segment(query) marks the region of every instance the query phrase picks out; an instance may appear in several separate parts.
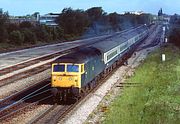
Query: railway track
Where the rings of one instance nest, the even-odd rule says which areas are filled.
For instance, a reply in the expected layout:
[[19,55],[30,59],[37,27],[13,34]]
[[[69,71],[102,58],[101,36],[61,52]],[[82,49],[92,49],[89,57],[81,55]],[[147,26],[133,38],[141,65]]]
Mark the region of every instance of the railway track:
[[46,64],[35,68],[19,73],[14,75],[10,77],[12,78],[10,78],[8,77],[1,80],[0,81],[0,88],[4,86],[12,83],[18,80],[20,80],[31,76],[42,72],[50,68],[50,63],[48,63]]
[[140,51],[144,49],[149,48],[156,46],[160,43],[161,31],[158,31],[156,36],[154,40],[152,40],[154,41],[149,44],[142,47],[136,50],[139,51]]
[[72,110],[80,101],[77,102],[77,103],[69,105],[54,105],[42,114],[38,116],[38,117],[33,120],[30,120],[32,121],[28,123],[31,124],[40,124],[38,123],[45,124],[45,123],[50,124],[48,123],[54,124],[58,123],[58,121],[64,117],[65,115],[66,117],[66,114]]
[[0,101],[0,120],[1,122],[5,121],[9,118],[13,117],[14,116],[18,113],[24,112],[25,109],[36,105],[48,99],[53,99],[50,97],[52,97],[50,89],[50,86],[49,79],[47,80],[45,80],[39,83],[34,86],[30,87],[10,96],[5,98]]

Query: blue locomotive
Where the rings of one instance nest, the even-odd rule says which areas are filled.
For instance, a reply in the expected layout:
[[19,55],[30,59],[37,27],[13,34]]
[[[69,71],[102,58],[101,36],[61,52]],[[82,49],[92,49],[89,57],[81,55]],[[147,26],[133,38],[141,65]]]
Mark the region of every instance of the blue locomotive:
[[102,41],[78,50],[72,53],[63,56],[55,60],[52,65],[52,79],[51,84],[53,93],[56,99],[64,100],[65,99],[70,96],[73,97],[77,97],[82,93],[83,93],[92,88],[96,85],[97,80],[98,80],[102,77],[107,75],[110,71],[125,60],[126,60],[128,56],[130,56],[132,52],[133,52],[140,42],[148,36],[148,28],[144,25],[142,25],[129,31],[119,34],[114,38]]

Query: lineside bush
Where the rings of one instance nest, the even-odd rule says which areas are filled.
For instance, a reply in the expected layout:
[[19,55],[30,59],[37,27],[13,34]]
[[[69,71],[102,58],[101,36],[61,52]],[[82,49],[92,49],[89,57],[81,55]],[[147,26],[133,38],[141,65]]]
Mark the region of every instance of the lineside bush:
[[24,39],[24,38],[23,34],[19,31],[15,30],[17,31],[13,31],[10,33],[10,37],[9,38],[11,43],[14,44],[21,45],[23,43]]

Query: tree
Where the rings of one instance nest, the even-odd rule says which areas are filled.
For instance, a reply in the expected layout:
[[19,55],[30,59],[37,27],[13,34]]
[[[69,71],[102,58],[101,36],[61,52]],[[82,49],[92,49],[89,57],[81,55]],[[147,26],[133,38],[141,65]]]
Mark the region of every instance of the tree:
[[2,8],[1,10],[0,8],[0,42],[6,41],[8,38],[7,25],[7,24],[9,21],[9,16],[8,12],[3,12]]
[[7,26],[7,29],[8,33],[11,33],[12,31],[19,30],[19,26],[17,24],[11,23]]
[[23,43],[24,39],[23,34],[22,36],[21,32],[16,30],[16,31],[11,32],[10,35],[9,39],[11,42],[12,43],[20,45]]
[[91,21],[95,22],[93,21],[99,21],[97,20],[102,19],[100,18],[104,15],[106,15],[106,14],[102,8],[103,7],[93,7],[85,11],[87,12],[89,17],[90,17]]
[[32,28],[34,26],[30,23],[32,22],[26,21],[22,21],[24,22],[21,22],[19,26],[21,27],[19,28]]
[[57,22],[62,29],[63,29],[65,34],[75,35],[79,36],[80,35],[86,30],[89,25],[89,22],[87,13],[82,10],[81,11],[80,9],[74,10],[70,8],[64,8],[62,12],[58,18],[56,22]]
[[176,28],[174,28],[170,33],[169,37],[169,41],[177,46],[179,46],[180,48],[180,29]]
[[128,29],[126,28],[132,27],[136,25],[137,25],[137,19],[135,14],[127,13],[125,13],[125,14],[121,16],[121,17],[123,21],[123,27],[124,25],[123,29]]
[[173,14],[175,15],[171,16],[170,21],[171,24],[180,24],[180,16],[177,14]]
[[63,37],[63,30],[59,27],[52,27],[51,29],[51,33],[53,37],[53,41],[54,40],[62,39]]
[[119,21],[119,16],[115,11],[114,13],[110,13],[108,16],[109,18],[109,22],[111,26],[112,26],[114,30],[119,29],[120,19]]
[[58,39],[63,39],[64,37],[64,30],[62,28],[58,27],[56,27],[56,31],[58,34]]
[[23,28],[22,33],[24,36],[24,42],[27,43],[35,44],[37,40],[36,35],[29,29],[24,29]]
[[49,39],[49,35],[44,25],[42,26],[38,26],[33,29],[33,30],[35,33],[38,41],[49,41],[50,37]]
[[137,20],[138,24],[147,24],[147,25],[151,24],[151,23],[153,19],[152,15],[150,14],[142,14],[137,16]]

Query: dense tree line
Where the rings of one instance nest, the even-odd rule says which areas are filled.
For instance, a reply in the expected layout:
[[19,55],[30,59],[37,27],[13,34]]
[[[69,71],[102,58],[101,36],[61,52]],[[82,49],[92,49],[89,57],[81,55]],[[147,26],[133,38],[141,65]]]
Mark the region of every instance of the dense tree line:
[[10,21],[9,17],[8,12],[3,12],[2,8],[0,11],[0,43],[4,43],[20,45],[27,44],[35,44],[39,41],[43,42],[47,42],[52,41],[59,40],[63,39],[63,30],[59,27],[49,27],[44,25],[34,24],[28,21],[24,21],[20,23],[16,24],[17,23],[10,23]]
[[83,35],[86,32],[90,31],[96,34],[103,32],[114,31],[118,31],[134,26],[141,24],[150,24],[152,20],[152,16],[149,14],[145,14],[137,15],[128,13],[124,15],[117,14],[116,12],[108,14],[100,7],[95,7],[85,10],[78,10],[80,9],[74,10],[71,8],[64,8],[62,12],[57,20],[57,22],[59,25],[59,26],[63,28],[65,34],[79,36]]
[[174,43],[172,44],[176,44],[175,45],[180,47],[180,16],[176,14],[175,13],[172,17],[171,15],[170,24],[170,28],[171,26],[169,33],[169,42]]
[[79,9],[75,10],[73,10],[70,8],[66,8],[64,9],[63,9],[61,14],[57,20],[57,22],[64,31],[65,34],[70,35],[80,35],[87,29],[85,28],[89,26],[89,23],[88,14],[84,12],[85,11]]
[[8,34],[7,30],[8,24],[9,16],[8,12],[3,12],[2,8],[1,10],[0,8],[0,33],[1,31],[0,36],[0,42],[5,40],[8,39]]
[[[15,24],[9,24],[8,29],[7,27],[9,37],[8,40],[9,42],[13,43],[20,44],[20,45],[25,43],[30,44],[36,44],[37,41],[47,42],[51,41],[58,40],[62,39],[62,30],[58,27],[48,27],[44,25],[33,25],[29,22],[23,21],[25,22],[20,23],[19,25]],[[7,42],[7,39],[6,40]]]
[[[113,13],[108,14],[100,7],[94,7],[86,10],[67,8],[63,9],[60,15],[57,19],[56,22],[57,22],[59,26],[55,27],[49,27],[45,25],[33,24],[31,22],[25,21],[18,24],[12,23],[10,23],[9,16],[8,12],[3,12],[2,8],[0,11],[0,42],[4,42],[12,44],[16,44],[20,45],[25,44],[35,44],[39,41],[44,42],[48,42],[57,40],[68,39],[73,39],[81,36],[87,34],[94,34],[98,35],[104,33],[118,31],[140,24],[149,24],[151,21],[151,15],[149,14],[136,15],[128,13],[124,15],[121,15],[115,12]],[[28,17],[30,16],[29,14]]]
[[173,14],[175,15],[171,16],[170,21],[171,26],[172,25],[177,24],[175,25],[180,25],[180,16],[177,14]]
[[57,20],[57,22],[59,25],[59,26],[63,28],[65,34],[78,36],[83,35],[83,33],[89,30],[94,30],[92,31],[96,33],[99,32],[103,32],[104,29],[106,33],[109,30],[117,31],[140,24],[150,24],[152,20],[152,16],[149,14],[145,14],[137,15],[128,13],[124,15],[117,14],[116,12],[108,14],[100,7],[95,7],[85,10],[78,10],[80,9],[74,10],[71,8],[64,8],[62,12]]
[[169,41],[177,46],[179,46],[180,48],[180,28],[173,28],[170,33],[169,37]]

